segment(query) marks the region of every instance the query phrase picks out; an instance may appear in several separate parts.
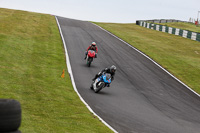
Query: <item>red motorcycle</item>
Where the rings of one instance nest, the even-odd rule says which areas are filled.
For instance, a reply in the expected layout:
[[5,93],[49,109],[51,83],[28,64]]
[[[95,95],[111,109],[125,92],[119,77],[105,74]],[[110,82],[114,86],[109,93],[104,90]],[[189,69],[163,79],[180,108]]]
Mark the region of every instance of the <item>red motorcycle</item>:
[[94,57],[95,59],[95,51],[93,50],[89,50],[87,55],[86,62],[88,67],[90,67],[91,63],[93,60]]

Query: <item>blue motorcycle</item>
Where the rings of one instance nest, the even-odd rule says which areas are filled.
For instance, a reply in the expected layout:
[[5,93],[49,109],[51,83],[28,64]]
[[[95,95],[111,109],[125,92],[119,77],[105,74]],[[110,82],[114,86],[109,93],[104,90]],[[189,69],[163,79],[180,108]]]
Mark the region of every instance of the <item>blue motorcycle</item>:
[[93,90],[94,90],[95,93],[97,93],[102,89],[105,87],[109,86],[109,85],[111,82],[111,74],[107,73],[104,73],[94,81],[92,82],[94,83],[92,83],[90,88]]

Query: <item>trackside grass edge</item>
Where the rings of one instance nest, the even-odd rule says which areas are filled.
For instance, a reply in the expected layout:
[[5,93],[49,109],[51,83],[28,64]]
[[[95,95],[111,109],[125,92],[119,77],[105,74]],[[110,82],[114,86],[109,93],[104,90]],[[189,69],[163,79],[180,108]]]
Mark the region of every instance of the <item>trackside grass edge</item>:
[[[22,109],[22,121],[19,129],[24,133],[97,133],[95,132],[104,133],[113,132],[96,118],[86,107],[81,101],[73,89],[70,78],[67,72],[66,64],[63,46],[55,18],[54,16],[36,13],[14,10],[0,8],[0,98],[15,99],[21,103]],[[65,78],[60,78],[64,68],[65,74]]]

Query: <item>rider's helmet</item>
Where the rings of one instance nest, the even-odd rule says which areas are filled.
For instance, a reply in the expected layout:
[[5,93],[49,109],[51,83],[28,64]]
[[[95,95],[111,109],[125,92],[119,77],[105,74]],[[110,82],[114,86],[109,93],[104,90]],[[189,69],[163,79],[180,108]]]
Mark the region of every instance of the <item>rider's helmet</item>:
[[116,70],[116,66],[114,65],[113,64],[110,68],[111,72],[113,72],[113,74]]
[[95,42],[94,42],[92,42],[92,46],[94,46],[95,48],[96,44]]

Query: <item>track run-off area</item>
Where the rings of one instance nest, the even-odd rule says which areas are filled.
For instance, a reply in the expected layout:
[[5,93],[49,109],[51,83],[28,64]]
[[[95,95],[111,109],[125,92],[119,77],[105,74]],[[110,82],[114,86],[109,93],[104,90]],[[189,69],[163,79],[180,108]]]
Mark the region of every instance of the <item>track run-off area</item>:
[[[107,125],[116,132],[125,133],[200,133],[200,97],[170,75],[160,67],[136,50],[132,48],[119,39],[113,36],[90,22],[76,20],[60,17],[56,17],[64,43],[66,46],[72,73],[73,73],[73,79],[78,93],[83,100]],[[109,88],[105,88],[96,94],[90,88],[91,83],[96,73],[107,67],[112,65],[116,65],[117,69],[114,81],[111,84]],[[96,42],[99,50],[98,57],[92,62],[91,67],[87,67],[86,62],[84,59],[86,49],[93,41]]]

